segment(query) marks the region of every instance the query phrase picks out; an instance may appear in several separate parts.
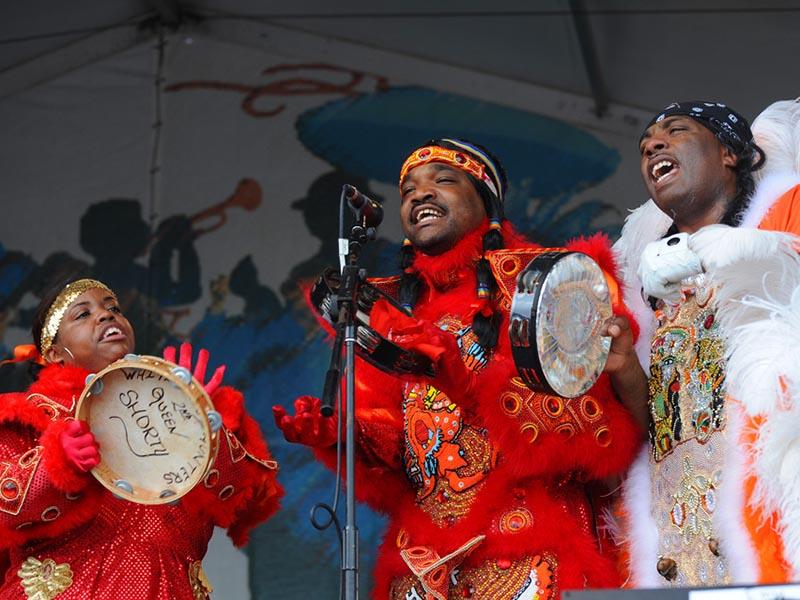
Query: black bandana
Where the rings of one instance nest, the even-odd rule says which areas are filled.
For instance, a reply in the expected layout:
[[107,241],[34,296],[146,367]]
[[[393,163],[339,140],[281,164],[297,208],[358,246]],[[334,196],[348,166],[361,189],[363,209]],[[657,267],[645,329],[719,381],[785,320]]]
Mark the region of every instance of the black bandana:
[[[748,121],[738,113],[722,103],[703,101],[683,101],[670,104],[647,124],[645,131],[654,124],[672,116],[688,116],[694,119],[714,133],[721,143],[727,146],[736,154],[740,156],[752,147],[753,137]],[[644,135],[643,131],[640,142]]]

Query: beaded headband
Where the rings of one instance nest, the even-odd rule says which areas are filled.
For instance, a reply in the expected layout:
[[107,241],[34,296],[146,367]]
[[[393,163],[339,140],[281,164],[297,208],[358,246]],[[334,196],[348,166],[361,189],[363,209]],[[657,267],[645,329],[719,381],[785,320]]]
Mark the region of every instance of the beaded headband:
[[101,282],[93,279],[80,279],[69,284],[60,292],[47,311],[41,335],[40,352],[43,357],[47,351],[51,346],[57,334],[64,315],[66,311],[75,299],[85,292],[92,289],[99,288],[104,290],[116,298],[116,296],[113,291]]
[[413,151],[401,167],[400,178],[400,184],[411,170],[423,164],[434,162],[444,163],[466,172],[486,184],[489,189],[498,199],[502,201],[504,192],[500,178],[492,160],[483,152],[468,143],[452,139],[442,139],[441,141],[457,146],[460,150],[454,150],[438,146],[426,146]]

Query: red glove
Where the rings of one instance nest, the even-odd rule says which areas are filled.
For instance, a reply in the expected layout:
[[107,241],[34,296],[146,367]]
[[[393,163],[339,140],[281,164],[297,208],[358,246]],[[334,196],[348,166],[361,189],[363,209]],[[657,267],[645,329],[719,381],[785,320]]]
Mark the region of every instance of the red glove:
[[[203,383],[206,376],[209,354],[207,350],[201,349],[198,354],[197,361],[193,374],[194,378],[200,382],[207,393],[210,396],[219,388],[223,378],[226,369],[225,365],[218,367],[211,378],[207,383]],[[164,359],[185,368],[191,372],[192,353],[193,351],[190,343],[185,342],[180,345],[180,356],[178,361],[176,361],[176,350],[174,346],[169,346],[165,347],[163,354]]]
[[435,375],[430,383],[454,398],[462,398],[471,394],[474,389],[475,375],[465,364],[455,336],[428,321],[414,318],[395,310],[385,310],[377,302],[370,316],[370,324],[378,331],[384,333],[388,339],[409,350],[415,351],[426,356],[433,362]]
[[78,470],[82,472],[87,472],[98,465],[100,461],[99,447],[86,421],[72,420],[66,425],[65,429],[58,437],[67,460]]
[[335,414],[330,417],[323,417],[320,411],[321,401],[317,398],[310,396],[301,396],[294,401],[295,416],[288,415],[284,407],[280,405],[273,406],[273,414],[276,425],[283,433],[286,440],[293,443],[299,443],[313,447],[329,447],[337,442],[337,434],[338,418]]

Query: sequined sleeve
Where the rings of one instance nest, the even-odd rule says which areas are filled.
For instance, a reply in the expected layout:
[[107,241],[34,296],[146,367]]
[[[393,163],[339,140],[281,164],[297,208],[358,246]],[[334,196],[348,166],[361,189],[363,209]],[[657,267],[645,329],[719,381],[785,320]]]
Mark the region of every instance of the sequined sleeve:
[[[53,454],[48,452],[47,441],[37,437],[31,428],[12,423],[4,423],[0,430],[0,529],[4,532],[0,544],[7,547],[26,539],[45,537],[63,529],[62,524],[67,521],[71,522],[76,508],[82,504],[82,494],[78,489],[66,490],[54,482],[54,465],[48,465],[48,458]],[[63,483],[64,478],[56,477],[59,483]],[[65,514],[71,517],[65,520]]]

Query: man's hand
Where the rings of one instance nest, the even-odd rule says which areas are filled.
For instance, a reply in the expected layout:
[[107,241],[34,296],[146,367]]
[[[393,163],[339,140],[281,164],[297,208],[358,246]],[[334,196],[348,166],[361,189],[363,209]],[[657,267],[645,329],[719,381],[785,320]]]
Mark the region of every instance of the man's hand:
[[434,386],[443,391],[453,399],[462,399],[471,396],[475,383],[475,374],[465,364],[462,358],[462,354],[455,336],[449,332],[441,329],[429,321],[417,320],[415,323],[393,328],[389,333],[389,339],[401,346],[424,355],[432,361],[435,374],[430,381]]
[[626,317],[619,315],[614,315],[605,322],[601,329],[601,335],[606,335],[612,337],[612,342],[604,371],[609,374],[614,390],[621,401],[631,413],[640,426],[643,433],[647,430],[648,420],[648,382],[647,377],[638,360],[635,350],[632,331],[630,323]]
[[384,302],[376,303],[370,316],[370,324],[379,332],[393,342],[408,350],[416,352],[429,358],[433,364],[435,375],[429,382],[453,398],[470,397],[475,384],[475,374],[464,363],[458,342],[453,334],[440,328],[431,322],[406,315],[390,307]]
[[747,228],[736,228],[718,224],[704,227],[689,237],[688,246],[699,258],[705,270],[713,273],[715,269],[726,267],[737,262],[767,258],[778,253],[782,244],[789,248],[796,239],[788,234]]
[[331,417],[324,417],[321,413],[321,400],[310,396],[302,396],[294,401],[295,415],[288,415],[283,405],[273,405],[273,414],[276,425],[283,433],[286,440],[292,443],[298,443],[313,447],[329,447],[337,442],[337,432],[338,418],[336,414]]
[[67,424],[65,429],[58,437],[67,460],[78,470],[85,473],[97,466],[100,462],[99,446],[85,421],[73,420]]
[[[209,354],[207,350],[201,349],[198,354],[197,360],[193,374],[194,378],[199,381],[208,395],[210,396],[220,387],[226,369],[225,365],[218,367],[211,378],[208,382],[204,382],[209,358]],[[174,346],[166,346],[163,352],[163,358],[170,362],[175,363],[192,373],[192,356],[193,350],[191,344],[184,342],[180,347],[180,357],[176,362],[176,350]]]
[[600,333],[601,336],[610,336],[612,340],[607,361],[605,367],[604,371],[610,374],[618,372],[628,367],[634,362],[638,363],[634,348],[633,334],[630,323],[626,317],[619,315],[614,315],[605,321],[601,328]]
[[688,234],[680,233],[652,242],[646,246],[642,255],[638,271],[638,275],[642,283],[645,295],[663,299],[674,303],[680,301],[681,287],[681,281],[685,278],[699,274],[703,271],[700,259],[688,246]]

